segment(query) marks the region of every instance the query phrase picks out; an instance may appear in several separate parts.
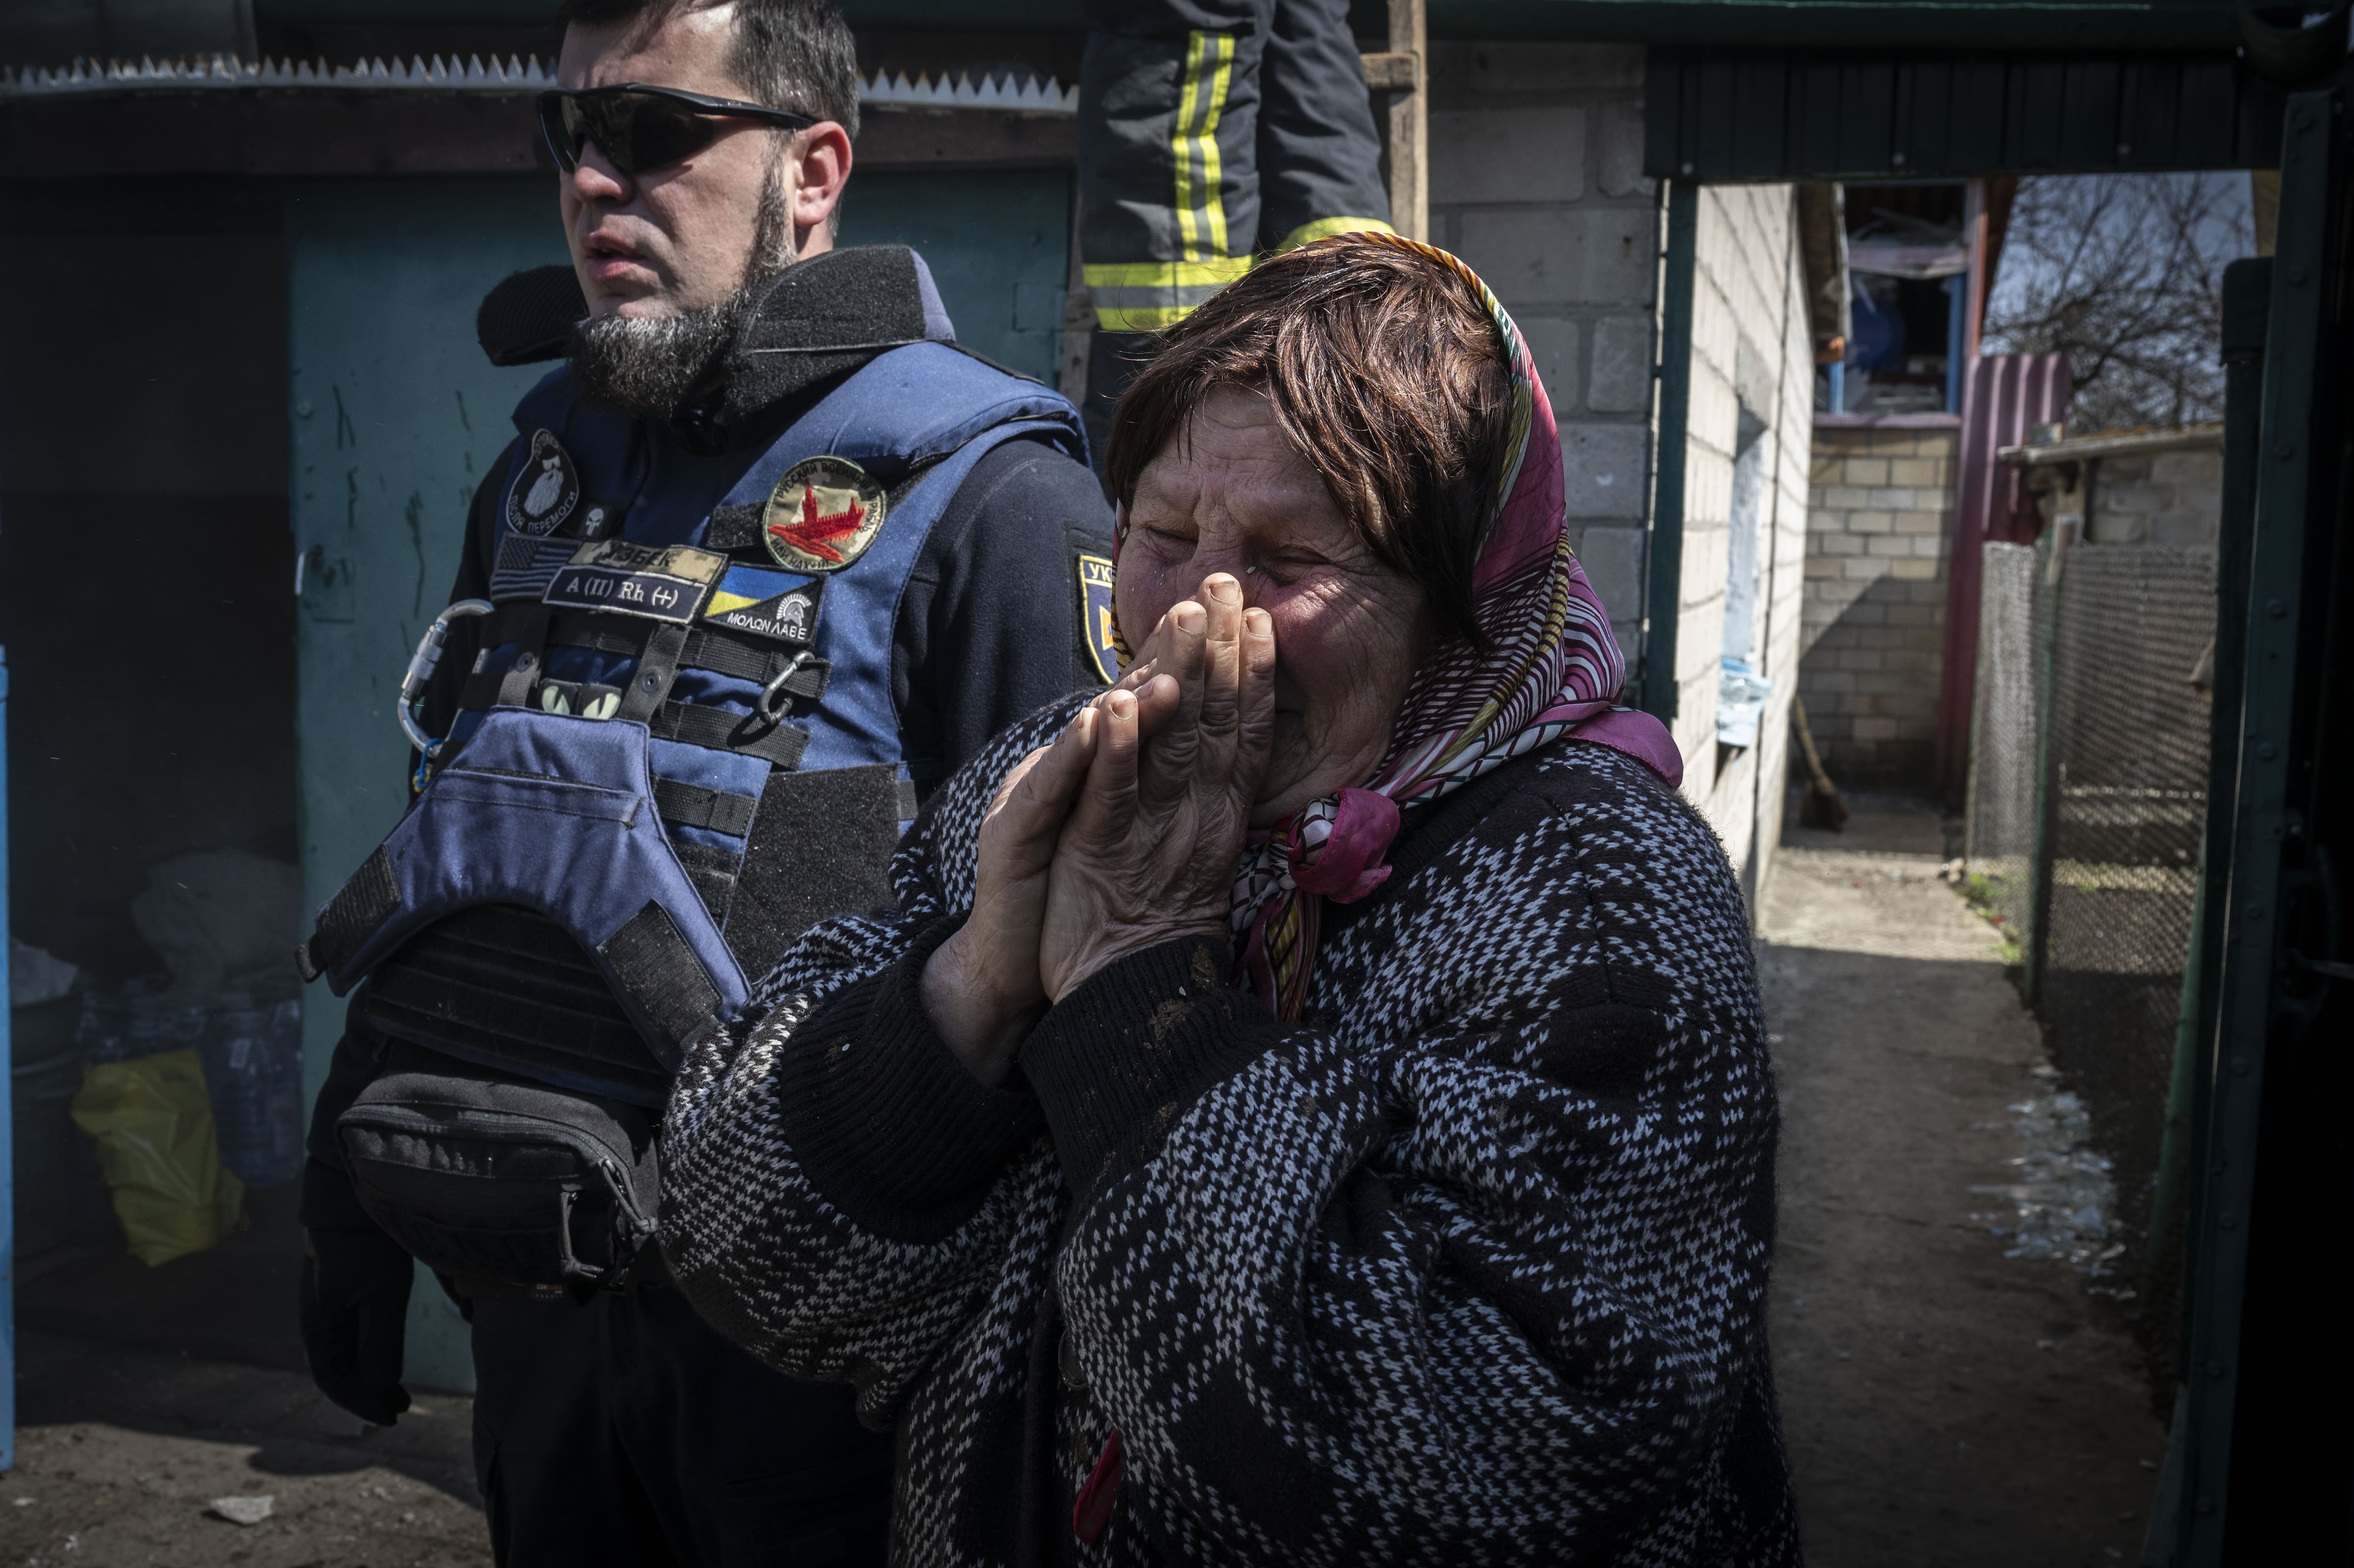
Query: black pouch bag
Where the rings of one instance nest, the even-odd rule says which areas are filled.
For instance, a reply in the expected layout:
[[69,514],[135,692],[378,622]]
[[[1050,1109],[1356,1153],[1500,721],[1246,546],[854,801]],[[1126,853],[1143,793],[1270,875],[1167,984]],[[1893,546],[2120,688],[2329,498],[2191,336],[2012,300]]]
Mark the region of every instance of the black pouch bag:
[[641,1107],[516,1079],[406,1044],[392,1044],[382,1072],[336,1120],[336,1135],[360,1202],[385,1233],[430,1268],[461,1299],[586,1300],[600,1288],[619,1287],[654,1233],[659,1207],[659,1171],[652,1115]]

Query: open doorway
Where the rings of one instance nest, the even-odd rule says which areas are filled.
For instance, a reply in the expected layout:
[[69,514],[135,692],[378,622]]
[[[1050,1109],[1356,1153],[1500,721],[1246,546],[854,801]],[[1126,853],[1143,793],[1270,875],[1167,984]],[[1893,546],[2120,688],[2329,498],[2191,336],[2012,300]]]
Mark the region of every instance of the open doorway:
[[[84,210],[27,201],[0,259],[0,279],[21,308],[0,342],[0,631],[12,670],[8,758],[15,959],[21,978],[14,1029],[18,1320],[26,1328],[179,1351],[299,1365],[293,1330],[294,1185],[301,1163],[300,1000],[290,954],[298,912],[292,597],[289,589],[284,263],[274,222],[242,225],[234,206],[192,208],[175,231],[106,233],[127,204],[92,199]],[[158,1096],[185,1124],[210,1113],[213,1170],[191,1139],[173,1171],[210,1195],[201,1222],[116,1213],[86,1128]]]

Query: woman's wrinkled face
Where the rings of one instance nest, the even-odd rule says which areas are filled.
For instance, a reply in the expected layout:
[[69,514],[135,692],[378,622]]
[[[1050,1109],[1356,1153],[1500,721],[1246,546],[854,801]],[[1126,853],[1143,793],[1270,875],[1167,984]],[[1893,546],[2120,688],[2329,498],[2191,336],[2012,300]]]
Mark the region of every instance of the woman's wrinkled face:
[[1223,570],[1243,584],[1246,604],[1265,609],[1272,618],[1277,655],[1276,721],[1269,763],[1253,824],[1265,826],[1341,788],[1363,784],[1384,756],[1408,683],[1430,640],[1429,616],[1420,585],[1380,563],[1356,535],[1314,469],[1283,432],[1267,398],[1254,391],[1220,387],[1206,397],[1184,439],[1172,440],[1141,472],[1118,563],[1117,611],[1128,646],[1140,648],[1172,605],[1198,595],[1204,577]]

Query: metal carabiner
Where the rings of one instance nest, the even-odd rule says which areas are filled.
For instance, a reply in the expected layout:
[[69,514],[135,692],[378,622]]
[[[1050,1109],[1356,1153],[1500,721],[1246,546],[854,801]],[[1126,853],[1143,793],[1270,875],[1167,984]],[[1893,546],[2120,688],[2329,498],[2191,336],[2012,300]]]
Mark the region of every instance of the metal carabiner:
[[462,617],[490,615],[495,607],[486,599],[472,599],[455,601],[440,613],[423,635],[403,678],[395,713],[404,734],[416,749],[429,757],[440,743],[421,727],[411,708],[439,666],[451,620]]
[[789,711],[790,695],[784,691],[786,683],[814,659],[813,651],[806,648],[794,655],[782,671],[765,686],[755,703],[755,713],[771,726],[782,723]]

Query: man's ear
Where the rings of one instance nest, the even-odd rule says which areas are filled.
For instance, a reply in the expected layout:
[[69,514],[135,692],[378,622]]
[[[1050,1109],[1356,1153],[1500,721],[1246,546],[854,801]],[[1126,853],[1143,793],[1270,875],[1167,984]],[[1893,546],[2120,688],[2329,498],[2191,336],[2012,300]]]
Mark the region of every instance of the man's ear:
[[819,122],[793,138],[791,157],[797,166],[790,203],[796,252],[804,257],[831,249],[834,215],[854,161],[849,132],[840,124],[831,121]]

